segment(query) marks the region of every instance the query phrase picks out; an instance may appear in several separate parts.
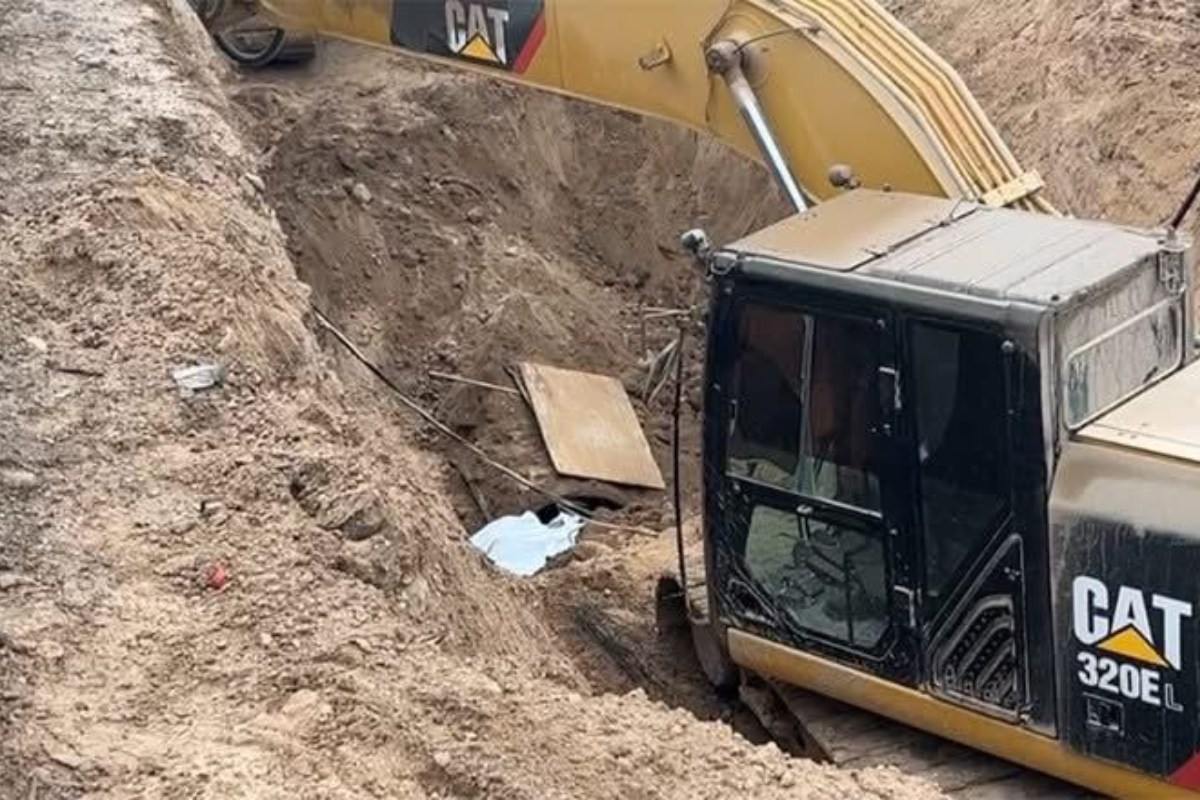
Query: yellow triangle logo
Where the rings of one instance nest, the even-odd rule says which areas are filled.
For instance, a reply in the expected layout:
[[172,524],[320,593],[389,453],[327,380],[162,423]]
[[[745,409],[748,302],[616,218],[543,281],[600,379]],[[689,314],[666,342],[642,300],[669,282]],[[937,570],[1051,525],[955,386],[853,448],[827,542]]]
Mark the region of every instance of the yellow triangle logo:
[[498,62],[499,60],[490,45],[485,41],[481,35],[475,34],[459,52],[460,55],[466,56],[477,60],[493,62]]
[[1153,647],[1135,627],[1129,626],[1099,644],[1099,649],[1160,667],[1167,667],[1168,665]]

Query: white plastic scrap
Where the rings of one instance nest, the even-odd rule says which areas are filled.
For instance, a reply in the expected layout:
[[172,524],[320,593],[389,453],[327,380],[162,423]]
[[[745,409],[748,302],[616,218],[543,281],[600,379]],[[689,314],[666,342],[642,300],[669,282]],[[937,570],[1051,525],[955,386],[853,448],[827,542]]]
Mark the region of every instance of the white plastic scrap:
[[223,384],[226,377],[226,367],[221,364],[205,364],[197,366],[177,368],[172,371],[171,375],[179,390],[181,397],[186,398],[190,397],[197,392],[212,388]]
[[496,565],[519,576],[531,576],[541,570],[550,558],[574,547],[578,533],[587,522],[584,518],[565,512],[561,513],[548,523],[541,522],[535,513],[528,511],[519,516],[502,517],[489,523],[471,537],[470,543],[481,551]]

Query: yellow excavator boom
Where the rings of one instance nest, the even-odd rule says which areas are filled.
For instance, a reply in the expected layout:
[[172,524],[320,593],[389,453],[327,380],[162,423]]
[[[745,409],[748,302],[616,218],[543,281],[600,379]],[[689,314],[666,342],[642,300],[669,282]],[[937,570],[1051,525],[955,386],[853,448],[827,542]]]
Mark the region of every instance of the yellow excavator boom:
[[775,166],[757,141],[712,54],[735,55],[785,162],[807,199],[825,199],[837,192],[828,175],[837,164],[852,184],[1053,212],[1039,194],[1041,178],[1023,170],[955,71],[873,0],[227,0],[271,18],[278,25],[443,60],[504,79],[675,122],[714,136],[750,157]]

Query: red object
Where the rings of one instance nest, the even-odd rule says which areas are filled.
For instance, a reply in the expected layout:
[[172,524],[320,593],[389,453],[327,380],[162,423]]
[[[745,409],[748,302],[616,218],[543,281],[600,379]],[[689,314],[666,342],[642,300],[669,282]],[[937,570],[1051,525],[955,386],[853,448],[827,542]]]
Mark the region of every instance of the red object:
[[208,585],[211,589],[220,590],[224,588],[228,579],[226,568],[222,565],[218,564],[213,566],[210,570],[208,576]]

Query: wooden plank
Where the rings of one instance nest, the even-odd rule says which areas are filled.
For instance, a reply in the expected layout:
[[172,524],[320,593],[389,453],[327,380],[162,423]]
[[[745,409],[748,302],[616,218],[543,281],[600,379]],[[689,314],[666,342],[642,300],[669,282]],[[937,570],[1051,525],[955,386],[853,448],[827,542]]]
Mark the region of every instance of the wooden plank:
[[521,376],[554,467],[561,475],[657,489],[666,488],[663,479],[624,387],[616,378],[528,363],[521,363]]

